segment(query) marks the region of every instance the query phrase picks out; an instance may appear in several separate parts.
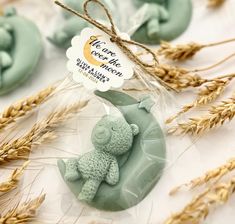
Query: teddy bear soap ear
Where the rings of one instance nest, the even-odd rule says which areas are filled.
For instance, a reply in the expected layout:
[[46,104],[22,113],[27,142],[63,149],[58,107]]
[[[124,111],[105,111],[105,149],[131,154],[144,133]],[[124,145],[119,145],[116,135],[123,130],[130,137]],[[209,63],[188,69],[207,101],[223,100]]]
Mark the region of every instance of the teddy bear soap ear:
[[139,127],[135,124],[131,124],[130,126],[132,130],[132,132],[134,136],[138,134],[139,132]]

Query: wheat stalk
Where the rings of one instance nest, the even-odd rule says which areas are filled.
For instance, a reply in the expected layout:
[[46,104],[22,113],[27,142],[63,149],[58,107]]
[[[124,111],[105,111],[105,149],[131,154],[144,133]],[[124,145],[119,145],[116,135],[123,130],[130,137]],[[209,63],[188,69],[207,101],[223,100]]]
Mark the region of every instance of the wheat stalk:
[[211,7],[217,7],[222,5],[225,1],[226,0],[208,0],[208,6]]
[[193,108],[197,108],[196,107],[208,104],[216,100],[222,94],[233,78],[234,77],[230,78],[226,78],[225,80],[221,79],[215,79],[207,84],[205,87],[200,90],[199,91],[196,99],[193,103],[186,105],[175,115],[166,120],[166,123],[169,124],[181,115],[187,112]]
[[27,167],[29,163],[29,161],[28,161],[24,163],[21,167],[14,170],[10,177],[6,182],[0,183],[0,192],[8,192],[16,188],[17,187],[21,177],[22,176],[24,171]]
[[209,110],[208,114],[202,117],[194,118],[190,118],[188,122],[178,124],[177,126],[173,127],[168,130],[168,133],[174,133],[189,134],[196,135],[212,129],[219,126],[223,125],[226,121],[230,121],[234,118],[235,114],[235,96],[232,96],[232,97],[226,100],[215,106],[211,106]]
[[208,189],[194,199],[186,206],[184,208],[181,212],[174,214],[168,219],[165,222],[165,224],[198,224],[205,219],[208,215],[212,207],[215,207],[226,203],[235,190],[235,178],[233,178],[227,183],[220,183]]
[[39,122],[35,124],[29,132],[24,136],[17,139],[12,142],[7,142],[0,145],[0,164],[3,163],[22,158],[27,157],[31,150],[32,146],[41,144],[43,141],[54,138],[53,131],[58,125],[68,119],[74,114],[78,112],[87,105],[88,101],[83,101],[63,108],[55,112],[52,112],[46,119]]
[[21,223],[22,224],[27,223],[34,220],[37,214],[37,211],[45,199],[45,194],[44,194],[32,200],[27,201],[22,204],[18,204],[13,208],[6,212],[4,215],[0,216],[0,224],[17,224]]
[[214,169],[207,171],[203,176],[195,178],[188,183],[178,186],[171,191],[170,194],[170,195],[174,195],[176,193],[180,190],[184,188],[189,189],[193,189],[197,187],[205,184],[213,180],[216,182],[222,178],[224,176],[235,169],[235,159],[231,159],[226,163]]
[[0,116],[0,130],[2,130],[8,126],[10,124],[15,122],[15,120],[24,116],[38,106],[46,101],[53,93],[55,89],[55,87],[54,86],[50,86],[36,94],[13,104],[4,110],[2,114]]
[[182,61],[191,58],[199,51],[205,46],[200,44],[195,43],[181,44],[174,46],[169,43],[170,42],[162,41],[160,47],[160,48],[157,53],[160,55],[163,55],[165,58],[176,61]]

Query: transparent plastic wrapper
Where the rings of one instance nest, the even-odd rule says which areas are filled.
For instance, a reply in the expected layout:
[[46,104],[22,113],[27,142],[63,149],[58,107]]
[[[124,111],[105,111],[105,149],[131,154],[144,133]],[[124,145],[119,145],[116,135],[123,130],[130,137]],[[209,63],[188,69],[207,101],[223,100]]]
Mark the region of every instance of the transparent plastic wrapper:
[[[79,103],[89,101],[84,107],[59,124],[53,132],[54,138],[49,142],[33,148],[30,157],[29,171],[24,180],[24,185],[31,183],[29,195],[37,194],[43,190],[47,197],[41,209],[39,219],[52,223],[80,223],[84,224],[99,223],[161,223],[170,213],[171,200],[168,195],[169,191],[182,180],[187,173],[184,169],[185,165],[194,166],[198,161],[199,157],[190,140],[186,137],[180,139],[180,147],[175,147],[176,138],[167,136],[164,122],[174,105],[174,98],[154,80],[144,74],[136,72],[137,77],[127,80],[122,88],[105,92],[89,91],[79,84],[74,82],[70,76],[58,86],[56,95],[41,107],[35,123],[39,124],[52,113],[59,111],[63,108]],[[85,172],[83,166],[79,166],[79,160],[89,153],[101,153],[103,151],[117,161],[119,173],[117,180],[113,182],[111,178],[117,174],[111,170],[111,160],[101,157],[89,157],[85,161]],[[90,185],[88,197],[93,194],[94,198],[79,200],[84,186],[88,180],[83,178],[88,172],[91,178],[98,177],[102,172],[98,185]],[[71,159],[78,163],[72,164],[72,171],[81,169],[79,176],[72,176],[69,180],[66,176],[66,171],[71,168],[66,166]],[[180,159],[182,155],[192,157],[193,155],[195,164],[191,162],[182,164]],[[133,140],[130,147],[125,145],[127,134]],[[123,125],[132,132],[131,137],[123,129]],[[121,146],[126,149],[120,153],[115,152]],[[106,148],[97,147],[100,140]],[[184,153],[190,145],[190,152]],[[104,163],[110,164],[104,169]],[[116,136],[115,132],[119,133],[117,138],[111,136]],[[112,119],[107,121],[111,115]],[[181,178],[177,177],[180,173]],[[100,122],[105,119],[105,122]]]

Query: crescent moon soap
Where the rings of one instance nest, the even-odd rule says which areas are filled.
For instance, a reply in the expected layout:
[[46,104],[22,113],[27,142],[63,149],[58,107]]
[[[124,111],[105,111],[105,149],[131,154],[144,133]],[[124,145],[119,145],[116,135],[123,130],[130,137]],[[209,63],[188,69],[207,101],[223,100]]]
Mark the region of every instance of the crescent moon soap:
[[32,74],[36,67],[39,61],[42,50],[42,46],[41,35],[38,29],[34,23],[23,17],[17,15],[15,9],[11,8],[8,8],[3,16],[0,16],[0,69],[0,95],[6,94],[14,89],[24,82]]
[[147,44],[159,44],[161,40],[169,41],[174,39],[184,32],[187,28],[191,20],[192,12],[192,4],[191,0],[134,0],[143,5],[139,7],[139,11],[144,10],[146,15],[142,25],[137,30],[132,37],[133,40]]
[[157,121],[150,111],[153,104],[150,98],[145,97],[140,101],[124,93],[110,90],[111,91],[103,92],[96,91],[96,95],[108,101],[120,110],[122,116],[117,118],[107,115],[100,120],[93,129],[91,138],[94,148],[94,150],[82,155],[78,158],[69,159],[68,161],[58,160],[58,167],[65,182],[78,199],[92,206],[101,210],[112,211],[119,211],[127,209],[136,205],[144,199],[156,184],[161,176],[165,165],[166,147],[163,133]]

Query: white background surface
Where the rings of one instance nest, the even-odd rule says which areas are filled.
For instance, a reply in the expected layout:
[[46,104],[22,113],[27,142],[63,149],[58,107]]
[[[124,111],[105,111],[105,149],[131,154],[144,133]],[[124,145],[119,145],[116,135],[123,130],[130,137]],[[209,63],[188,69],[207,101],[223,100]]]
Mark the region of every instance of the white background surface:
[[[169,142],[171,153],[175,149],[177,153],[185,150],[187,146],[191,145],[190,140],[195,144],[175,162],[173,167],[164,174],[159,183],[151,193],[144,201],[134,208],[122,213],[103,213],[87,208],[86,209],[76,223],[91,224],[94,219],[103,221],[99,223],[132,224],[162,223],[172,213],[177,211],[189,201],[194,194],[182,193],[175,197],[170,198],[167,194],[172,187],[190,180],[194,177],[201,175],[210,168],[213,168],[225,162],[230,158],[235,156],[235,133],[234,120],[232,122],[203,136],[199,139],[190,139],[180,137]],[[46,40],[46,36],[51,35],[57,20],[58,11],[51,1],[43,0],[22,0],[17,5],[20,14],[23,14],[27,17],[33,19],[38,25],[43,34],[44,42],[44,52],[40,64],[31,79],[22,86],[13,92],[5,96],[0,96],[0,109],[23,97],[38,91],[55,81],[66,76],[66,59],[65,52],[50,45]],[[235,37],[235,0],[228,0],[224,6],[216,10],[208,9],[205,4],[206,0],[193,0],[194,7],[193,18],[189,28],[181,37],[174,41],[176,43],[182,43],[192,41],[203,43],[213,42],[230,38]],[[66,209],[66,203],[73,201],[73,208],[71,214],[67,215],[72,217],[77,216],[83,208],[74,198],[60,179],[58,172],[55,167],[48,169],[44,177],[38,181],[35,191],[44,188],[48,195],[47,204],[42,207],[43,214],[51,223],[55,223],[56,217],[60,217]],[[219,60],[226,56],[235,52],[235,43],[204,50],[197,55],[193,61],[188,62],[188,66],[191,68],[203,67]],[[235,207],[235,195],[227,204],[218,208],[210,214],[204,223],[216,224],[233,223],[235,219],[234,211]],[[235,72],[234,58],[220,67],[202,75],[209,77]],[[177,96],[179,106],[192,101],[195,95],[192,91],[188,91]],[[74,223],[74,218],[72,222],[68,217],[59,223]],[[234,84],[233,82],[226,94],[227,96],[231,95]],[[199,114],[205,113],[205,108],[201,108]],[[62,199],[67,201],[65,201],[61,204]]]

